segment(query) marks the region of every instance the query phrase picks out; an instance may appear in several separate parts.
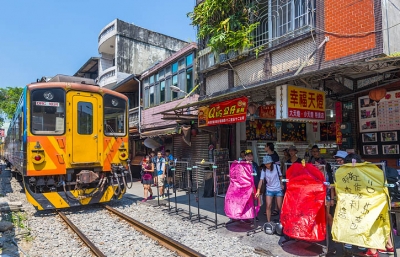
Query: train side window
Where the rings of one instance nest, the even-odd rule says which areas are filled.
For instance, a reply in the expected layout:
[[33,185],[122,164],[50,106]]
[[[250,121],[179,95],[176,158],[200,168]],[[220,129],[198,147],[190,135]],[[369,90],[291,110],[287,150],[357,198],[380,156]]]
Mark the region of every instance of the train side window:
[[31,116],[30,120],[32,133],[35,134],[45,134],[49,135],[54,134],[59,135],[64,134],[65,128],[65,92],[63,89],[49,88],[44,89],[39,89],[31,91]]
[[78,123],[77,121],[78,127],[78,133],[84,135],[91,135],[93,132],[93,107],[92,103],[88,102],[79,102],[78,105],[78,113],[77,118],[78,116]]

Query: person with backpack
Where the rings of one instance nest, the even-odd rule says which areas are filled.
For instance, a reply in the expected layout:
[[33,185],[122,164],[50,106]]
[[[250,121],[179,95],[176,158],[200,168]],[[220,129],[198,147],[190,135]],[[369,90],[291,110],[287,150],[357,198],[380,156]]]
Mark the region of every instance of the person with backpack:
[[265,164],[265,169],[262,169],[259,183],[257,189],[256,197],[260,197],[262,187],[264,183],[263,182],[265,179],[266,193],[266,211],[267,221],[270,222],[271,220],[271,215],[272,201],[275,196],[278,209],[280,211],[282,206],[283,198],[283,191],[282,191],[284,187],[282,181],[282,174],[280,170],[279,165],[274,164],[272,157],[268,155],[263,157],[263,164]]

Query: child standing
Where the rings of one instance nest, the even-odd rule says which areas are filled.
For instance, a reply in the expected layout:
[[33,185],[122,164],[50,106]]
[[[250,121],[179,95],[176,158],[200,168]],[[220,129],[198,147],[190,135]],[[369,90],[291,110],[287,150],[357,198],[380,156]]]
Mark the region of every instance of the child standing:
[[283,192],[282,175],[279,166],[275,164],[271,157],[267,155],[267,156],[263,157],[263,162],[266,168],[261,171],[260,179],[257,190],[256,197],[260,196],[261,188],[263,184],[264,178],[266,182],[266,211],[267,221],[270,222],[271,220],[271,213],[272,201],[275,196],[278,210],[282,210],[281,209],[283,198]]

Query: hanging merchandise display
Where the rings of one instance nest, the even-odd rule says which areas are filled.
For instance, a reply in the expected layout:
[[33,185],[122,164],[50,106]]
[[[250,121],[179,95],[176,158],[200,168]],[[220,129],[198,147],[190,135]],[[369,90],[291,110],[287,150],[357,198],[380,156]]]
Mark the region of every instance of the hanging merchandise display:
[[337,196],[337,204],[332,227],[332,236],[334,241],[355,245],[368,248],[381,249],[385,249],[390,232],[390,222],[388,210],[388,201],[389,197],[388,190],[385,186],[385,181],[384,172],[374,164],[368,163],[352,163],[341,166],[335,173],[335,189]]
[[323,173],[316,167],[312,164],[300,163],[295,163],[290,166],[286,173],[286,178],[288,179],[286,192],[284,198],[281,214],[281,222],[283,226],[284,234],[291,238],[314,242],[321,241],[326,238],[325,200],[326,193],[325,178]]
[[225,197],[225,215],[232,219],[252,219],[257,216],[260,208],[260,205],[254,206],[254,195],[255,191],[254,180],[252,174],[252,167],[251,163],[245,162],[236,161],[231,164],[230,169],[230,182],[228,190]]
[[249,140],[272,140],[276,141],[277,139],[277,130],[275,126],[275,122],[271,120],[261,120],[257,119],[253,121],[247,121],[246,124],[246,139]]

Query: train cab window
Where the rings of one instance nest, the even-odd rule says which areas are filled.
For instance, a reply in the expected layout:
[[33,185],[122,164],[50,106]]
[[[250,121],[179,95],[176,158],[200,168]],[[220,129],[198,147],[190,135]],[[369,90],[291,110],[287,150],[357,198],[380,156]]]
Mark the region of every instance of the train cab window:
[[31,91],[31,130],[33,134],[44,134],[49,135],[53,134],[57,135],[64,134],[65,130],[65,91],[62,89],[47,88],[45,89],[39,89]]
[[78,120],[78,133],[82,135],[91,135],[93,132],[93,107],[92,103],[86,102],[79,102],[78,105],[78,116],[77,114]]
[[126,129],[126,121],[127,123],[126,111],[127,105],[126,100],[109,94],[105,94],[103,98],[104,112],[104,132],[106,136],[125,136],[127,132]]

